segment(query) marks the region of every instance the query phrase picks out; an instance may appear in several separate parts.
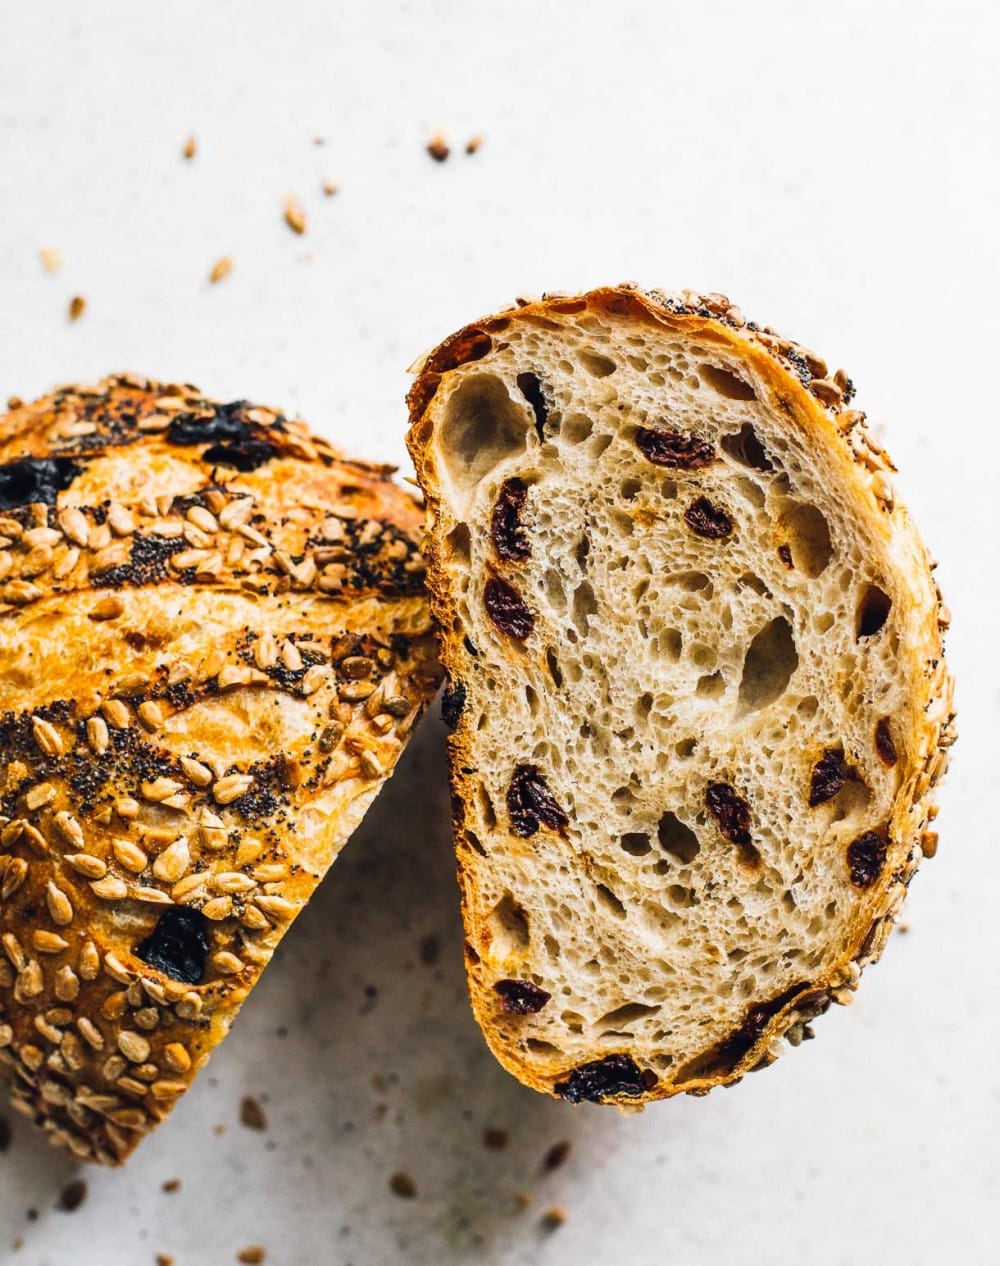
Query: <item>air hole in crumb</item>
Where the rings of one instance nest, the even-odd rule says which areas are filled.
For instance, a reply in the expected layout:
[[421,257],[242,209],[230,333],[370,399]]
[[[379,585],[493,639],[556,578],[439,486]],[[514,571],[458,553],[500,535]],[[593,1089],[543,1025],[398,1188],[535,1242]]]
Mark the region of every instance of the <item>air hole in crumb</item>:
[[721,697],[725,691],[726,685],[725,680],[720,670],[708,675],[700,676],[696,686],[696,694],[702,697],[713,699]]
[[740,588],[749,589],[761,596],[771,597],[769,588],[762,578],[752,573],[743,573],[737,578],[737,583]]
[[858,608],[857,619],[857,639],[869,637],[879,632],[884,626],[888,618],[892,605],[891,599],[879,586],[871,584],[867,587]]
[[669,628],[661,632],[657,641],[663,655],[667,658],[676,661],[680,658],[683,646],[683,637],[681,631],[673,628]]
[[698,592],[711,586],[711,581],[708,575],[699,571],[687,571],[674,574],[668,577],[669,582],[687,592]]
[[557,657],[551,648],[547,648],[545,654],[546,663],[551,677],[557,688],[561,688],[563,684],[563,675],[560,669]]
[[739,693],[740,706],[745,711],[759,710],[778,699],[785,691],[798,664],[798,656],[791,627],[785,617],[777,617],[762,628],[753,639],[746,653]]
[[816,696],[810,695],[801,699],[797,706],[797,712],[806,719],[811,719],[816,715],[819,705],[818,700]]
[[616,371],[617,367],[616,362],[610,358],[601,354],[585,350],[578,350],[577,358],[582,367],[592,376],[598,378],[607,377]]
[[636,702],[636,712],[642,718],[648,717],[652,709],[653,703],[653,697],[651,693],[645,692]]
[[[695,895],[691,889],[682,885],[676,884],[672,884],[666,890],[666,896],[675,906],[688,907],[696,904],[695,899]],[[679,946],[684,948],[684,942],[680,941]]]
[[485,922],[486,956],[492,961],[501,963],[516,953],[523,952],[529,945],[528,921],[525,912],[508,891],[487,916]]
[[690,864],[701,850],[697,834],[672,811],[666,811],[662,816],[658,825],[657,836],[660,847],[667,853],[683,864]]
[[497,819],[491,798],[485,786],[480,784],[478,790],[481,818],[483,823],[488,830],[492,830],[497,824]]
[[640,832],[631,832],[621,835],[621,848],[631,856],[640,857],[648,855],[652,849],[649,834]]
[[596,461],[604,452],[612,442],[613,436],[607,433],[600,433],[593,436],[587,446],[587,452],[589,457],[592,461]]
[[751,424],[745,422],[739,432],[721,437],[720,444],[723,450],[736,461],[745,466],[763,472],[768,472],[774,469],[773,465]]
[[445,469],[457,496],[455,509],[461,515],[469,505],[476,487],[487,474],[507,458],[524,449],[529,425],[525,409],[512,400],[503,382],[493,375],[478,374],[468,378],[457,387],[448,402],[446,416],[440,433],[439,448]]
[[687,738],[676,743],[674,750],[680,759],[689,759],[697,749],[698,745],[697,739],[693,738]]
[[739,475],[734,478],[736,486],[747,500],[758,509],[762,509],[766,502],[766,493],[755,480]]
[[833,551],[828,522],[819,509],[813,505],[805,503],[793,503],[790,507],[782,511],[779,520],[779,529],[787,536],[795,567],[812,579],[822,574],[831,561]]
[[465,830],[465,837],[469,845],[478,853],[483,857],[488,857],[487,851],[475,833],[470,830]]
[[626,918],[626,908],[622,901],[614,894],[610,888],[603,884],[596,884],[595,891],[597,900],[617,918]]
[[575,591],[573,601],[573,620],[581,635],[586,637],[589,627],[589,618],[597,612],[598,606],[593,589],[589,581],[583,581]]
[[539,707],[539,701],[537,693],[531,685],[526,683],[524,689],[525,698],[529,709],[530,715],[535,718],[538,715]]
[[562,1057],[562,1054],[557,1047],[550,1043],[541,1039],[530,1037],[525,1040],[525,1047],[530,1053],[548,1058],[555,1056]]
[[567,608],[567,600],[560,572],[554,568],[547,568],[543,575],[542,582],[545,594],[553,608],[561,612],[565,612]]
[[600,1029],[620,1029],[652,1014],[660,1009],[656,1006],[632,1002],[625,1004],[604,1015],[597,1020],[595,1026]]
[[620,493],[623,500],[633,500],[640,491],[642,487],[642,483],[638,480],[633,478],[629,478],[622,481],[620,488]]
[[813,619],[813,626],[817,633],[824,634],[832,628],[835,622],[835,616],[830,612],[817,612]]
[[468,525],[460,522],[448,535],[448,543],[453,554],[466,563],[470,562],[471,556],[471,546],[470,531]]
[[660,485],[660,495],[665,500],[671,500],[677,498],[678,486],[676,482],[669,479],[664,479]]
[[733,372],[715,365],[704,363],[698,366],[698,373],[702,382],[727,399],[742,400],[750,400],[756,398],[754,389],[743,379]]
[[575,557],[578,565],[582,571],[586,571],[587,565],[587,561],[590,551],[590,540],[588,535],[585,531],[581,536],[575,551]]
[[593,428],[592,420],[581,414],[573,414],[562,423],[561,434],[567,443],[575,445],[581,443],[591,435]]

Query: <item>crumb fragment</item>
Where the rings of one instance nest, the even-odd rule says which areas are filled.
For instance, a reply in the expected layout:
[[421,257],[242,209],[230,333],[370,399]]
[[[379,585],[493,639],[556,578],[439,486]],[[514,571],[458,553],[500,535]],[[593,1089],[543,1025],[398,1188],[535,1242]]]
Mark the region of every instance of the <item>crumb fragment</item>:
[[440,943],[439,938],[435,935],[431,934],[422,938],[420,942],[419,950],[421,962],[426,966],[433,966],[438,962],[440,954]]
[[155,1262],[156,1266],[174,1266],[174,1260],[173,1256],[165,1254],[157,1253],[155,1257]]
[[193,160],[197,153],[197,142],[194,135],[190,135],[185,142],[182,152],[184,159],[189,160]]
[[24,402],[22,398],[15,395],[8,396],[7,405],[8,411],[13,411],[21,408],[24,406]]
[[476,153],[482,145],[483,141],[483,137],[478,134],[468,140],[465,147],[465,151],[467,155],[472,155]]
[[70,301],[68,308],[68,316],[71,321],[76,321],[82,317],[87,307],[87,301],[84,296],[76,295]]
[[241,1102],[240,1111],[240,1122],[245,1128],[261,1131],[267,1130],[267,1119],[264,1110],[256,1098],[249,1096],[244,1096]]
[[264,1248],[260,1246],[254,1245],[240,1250],[237,1255],[237,1261],[244,1264],[244,1266],[258,1266],[265,1261],[266,1254]]
[[179,1190],[181,1186],[181,1180],[175,1178],[164,1181],[162,1187],[163,1193],[172,1194]]
[[398,1171],[391,1176],[389,1183],[390,1190],[397,1196],[404,1199],[411,1199],[417,1196],[417,1187],[412,1177],[404,1171]]
[[508,1135],[505,1130],[491,1127],[484,1130],[483,1135],[483,1146],[490,1150],[502,1150],[506,1148],[508,1143]]
[[339,186],[334,182],[328,180],[323,182],[322,191],[326,197],[330,197],[335,196],[339,191]]
[[324,146],[326,143],[326,139],[321,136],[315,136],[313,139],[313,144],[316,146]]
[[552,1233],[564,1224],[567,1220],[567,1215],[564,1209],[558,1206],[553,1206],[544,1212],[539,1221],[539,1224],[542,1230],[547,1233]]
[[84,1202],[88,1193],[87,1183],[83,1180],[74,1180],[67,1184],[63,1189],[57,1202],[57,1208],[65,1212],[72,1212],[79,1208]]
[[301,235],[306,232],[307,224],[306,214],[301,204],[294,195],[290,194],[285,198],[284,209],[284,219],[289,228],[297,234]]
[[60,269],[62,265],[62,256],[61,251],[56,248],[42,248],[39,252],[39,257],[45,271],[51,275],[57,273]]
[[529,1208],[533,1202],[533,1197],[531,1193],[523,1190],[520,1190],[514,1193],[514,1202],[515,1206],[518,1211],[523,1211]]
[[209,280],[211,284],[216,284],[229,275],[233,267],[233,262],[232,258],[227,256],[217,260],[210,271]]
[[426,146],[427,153],[437,162],[442,163],[446,161],[450,153],[450,148],[441,134],[437,134]]
[[572,1146],[568,1140],[562,1140],[551,1146],[546,1153],[543,1162],[544,1169],[551,1171],[561,1167],[567,1159]]

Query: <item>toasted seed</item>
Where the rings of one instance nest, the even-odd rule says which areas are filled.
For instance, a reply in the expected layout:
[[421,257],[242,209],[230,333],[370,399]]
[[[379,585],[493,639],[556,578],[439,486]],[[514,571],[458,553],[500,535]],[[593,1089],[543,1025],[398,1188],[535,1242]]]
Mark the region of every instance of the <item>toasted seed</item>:
[[219,258],[213,265],[209,274],[209,280],[211,284],[217,284],[226,278],[232,270],[233,266],[233,261],[231,257],[225,256]]
[[220,896],[209,901],[201,908],[201,912],[204,917],[213,921],[221,921],[231,916],[233,909],[233,904],[231,896]]
[[63,756],[65,748],[60,734],[51,723],[35,715],[32,719],[32,726],[34,737],[39,746],[46,755],[52,757]]
[[109,744],[109,735],[107,723],[102,717],[92,716],[87,720],[86,728],[88,743],[95,754],[100,755],[107,751]]
[[27,959],[20,941],[13,932],[5,932],[0,939],[8,959],[16,972],[21,972],[26,965]]
[[173,1042],[164,1047],[163,1056],[165,1064],[173,1071],[181,1073],[186,1072],[190,1069],[192,1061],[186,1047],[181,1042]]
[[328,753],[334,750],[344,735],[344,726],[338,722],[330,722],[321,732],[318,741],[318,745],[321,752]]
[[149,1041],[139,1033],[133,1030],[124,1029],[118,1033],[117,1044],[120,1051],[130,1063],[140,1064],[148,1060],[151,1049]]
[[281,652],[281,657],[284,664],[285,668],[292,672],[298,671],[303,668],[303,659],[296,645],[291,640],[285,640],[282,645]]
[[54,992],[57,999],[63,1002],[70,1002],[75,1001],[79,994],[80,988],[80,979],[74,970],[67,964],[63,964],[58,969],[54,978]]
[[212,793],[216,802],[223,805],[232,803],[247,793],[253,785],[253,776],[249,775],[231,774],[217,780],[212,787]]
[[108,508],[106,521],[113,532],[120,537],[132,534],[136,529],[136,523],[132,512],[118,502],[112,502]]
[[23,884],[28,874],[28,864],[24,859],[17,857],[11,857],[4,872],[2,886],[0,886],[0,898],[6,900],[16,892]]
[[90,619],[96,621],[102,621],[116,619],[124,613],[124,604],[121,599],[113,595],[108,595],[96,603],[92,608],[89,614]]
[[87,302],[85,297],[77,295],[71,298],[68,308],[68,314],[69,320],[74,322],[80,319],[86,310]]
[[226,660],[225,654],[217,649],[214,649],[207,654],[202,664],[201,671],[203,676],[207,679],[216,677],[225,664]]
[[68,948],[69,942],[57,934],[43,929],[36,929],[32,935],[32,944],[38,953],[59,953]]
[[107,865],[103,860],[88,853],[67,854],[64,859],[72,868],[85,877],[91,880],[101,880],[107,873]]
[[77,507],[68,507],[58,512],[57,521],[65,536],[75,544],[86,549],[89,540],[90,526],[86,517]]
[[156,877],[164,882],[173,884],[180,880],[188,870],[191,861],[189,845],[186,837],[181,836],[165,849],[153,863],[153,872]]
[[30,1000],[40,995],[44,989],[44,977],[41,966],[37,960],[31,959],[19,974],[15,990],[15,997],[19,1000]]
[[385,770],[374,754],[368,751],[362,751],[359,756],[359,763],[363,774],[368,778],[372,779],[384,776]]
[[74,910],[69,898],[51,879],[46,886],[46,900],[49,913],[54,923],[60,926],[68,926],[74,919]]
[[160,777],[152,781],[141,783],[141,793],[144,799],[153,803],[159,803],[184,790],[183,784],[174,779],[166,777]]
[[84,835],[81,825],[73,815],[64,810],[56,814],[54,818],[55,826],[66,841],[82,851],[84,844]]
[[161,705],[156,700],[148,700],[139,705],[137,710],[140,721],[148,730],[152,732],[158,729],[163,725],[165,718]]
[[202,788],[208,786],[213,780],[213,774],[207,766],[190,757],[182,757],[179,762],[185,774],[197,787]]
[[216,875],[212,881],[213,889],[221,893],[236,894],[248,892],[257,886],[256,882],[247,875],[240,872],[225,872]]
[[127,820],[137,818],[140,807],[138,801],[131,797],[122,797],[115,801],[115,810],[120,817]]
[[81,952],[78,968],[81,978],[86,981],[95,980],[100,970],[101,964],[100,955],[93,941],[87,940]]
[[109,874],[102,879],[92,882],[90,886],[95,895],[104,900],[123,900],[128,894],[128,888],[126,884],[120,877]]
[[300,687],[304,695],[312,694],[323,685],[328,678],[330,670],[322,665],[312,665],[305,673],[300,683]]
[[52,783],[44,782],[31,787],[25,794],[24,800],[25,806],[29,811],[34,811],[41,807],[55,798],[56,790]]
[[234,863],[236,867],[245,867],[257,861],[263,850],[263,842],[259,839],[248,836],[241,840],[235,856]]
[[374,682],[361,680],[345,682],[339,685],[339,695],[342,700],[349,702],[360,702],[369,698],[376,688]]
[[264,895],[259,895],[254,898],[255,905],[266,915],[280,922],[290,920],[296,912],[297,907],[287,899],[276,896]]
[[127,704],[118,699],[108,699],[102,705],[101,711],[108,725],[116,729],[123,729],[129,726],[131,719],[131,715]]
[[115,980],[124,985],[132,985],[133,975],[113,952],[107,952],[104,958],[104,967],[106,972]]
[[220,951],[213,955],[210,961],[213,967],[222,974],[229,975],[234,975],[244,970],[246,964],[234,954],[228,951]]
[[289,228],[297,234],[301,235],[306,232],[307,225],[306,214],[301,204],[293,194],[287,194],[284,205],[284,219]]

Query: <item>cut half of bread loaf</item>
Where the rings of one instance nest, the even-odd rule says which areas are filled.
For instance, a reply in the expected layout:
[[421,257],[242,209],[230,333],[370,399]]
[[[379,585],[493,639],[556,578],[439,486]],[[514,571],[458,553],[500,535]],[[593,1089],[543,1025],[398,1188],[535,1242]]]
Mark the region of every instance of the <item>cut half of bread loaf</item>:
[[170,1111],[225,1034],[289,925],[305,904],[388,775],[438,682],[434,634],[423,588],[422,511],[384,468],[347,460],[300,423],[243,401],[217,404],[189,386],[170,386],[131,376],[63,390],[0,419],[0,1070],[12,1080],[13,1103],[79,1157],[117,1164]]
[[889,480],[893,466],[852,406],[853,384],[811,352],[748,321],[722,295],[648,293],[629,286],[526,302],[454,334],[423,360],[411,392],[409,445],[428,504],[429,587],[442,634],[458,853],[473,1009],[498,1059],[526,1084],[568,1099],[631,1104],[733,1082],[809,1034],[808,1022],[833,1002],[849,1002],[862,968],[880,954],[919,860],[935,850],[933,791],[952,740],[951,684],[942,657],[943,610],[927,555]]

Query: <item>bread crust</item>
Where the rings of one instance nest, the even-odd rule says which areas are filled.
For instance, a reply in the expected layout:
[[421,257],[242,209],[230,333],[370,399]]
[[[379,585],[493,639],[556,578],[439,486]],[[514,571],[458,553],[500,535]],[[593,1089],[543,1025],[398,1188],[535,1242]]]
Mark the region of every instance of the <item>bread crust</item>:
[[438,682],[433,631],[423,591],[420,508],[382,466],[349,461],[299,422],[244,402],[218,405],[193,388],[120,375],[91,388],[65,387],[0,419],[0,732],[0,1068],[12,1081],[13,1104],[80,1158],[119,1164],[180,1098],[226,1032],[287,928],[305,904],[388,774]]
[[905,741],[906,756],[892,810],[887,861],[872,901],[858,907],[841,959],[821,975],[802,982],[783,996],[750,1006],[742,1027],[729,1036],[725,1060],[717,1048],[690,1062],[674,1078],[597,1093],[577,1093],[588,1074],[556,1055],[527,1064],[499,1034],[497,999],[473,939],[486,911],[477,904],[476,855],[464,841],[463,808],[474,792],[472,743],[457,707],[450,747],[456,842],[466,930],[469,985],[475,1015],[497,1059],[523,1082],[539,1091],[631,1107],[680,1093],[704,1094],[717,1085],[737,1083],[747,1071],[770,1064],[785,1047],[811,1035],[807,1023],[834,1003],[848,1004],[864,967],[879,958],[920,860],[936,852],[934,789],[944,774],[955,737],[951,679],[944,661],[942,636],[950,619],[933,576],[933,565],[904,507],[898,502],[889,477],[896,467],[866,429],[865,414],[851,407],[855,388],[844,371],[831,374],[820,356],[749,320],[723,294],[647,291],[627,284],[576,295],[548,295],[516,304],[451,335],[413,367],[417,377],[409,392],[410,424],[408,444],[427,503],[428,586],[435,617],[442,632],[441,657],[451,679],[456,675],[464,628],[446,579],[444,535],[454,524],[442,496],[442,472],[437,468],[431,442],[448,376],[468,361],[485,358],[516,322],[595,312],[698,337],[752,368],[755,381],[765,383],[772,404],[835,463],[854,495],[854,509],[884,545],[885,555],[919,615],[919,636],[903,648],[907,677],[915,683],[914,728]]

